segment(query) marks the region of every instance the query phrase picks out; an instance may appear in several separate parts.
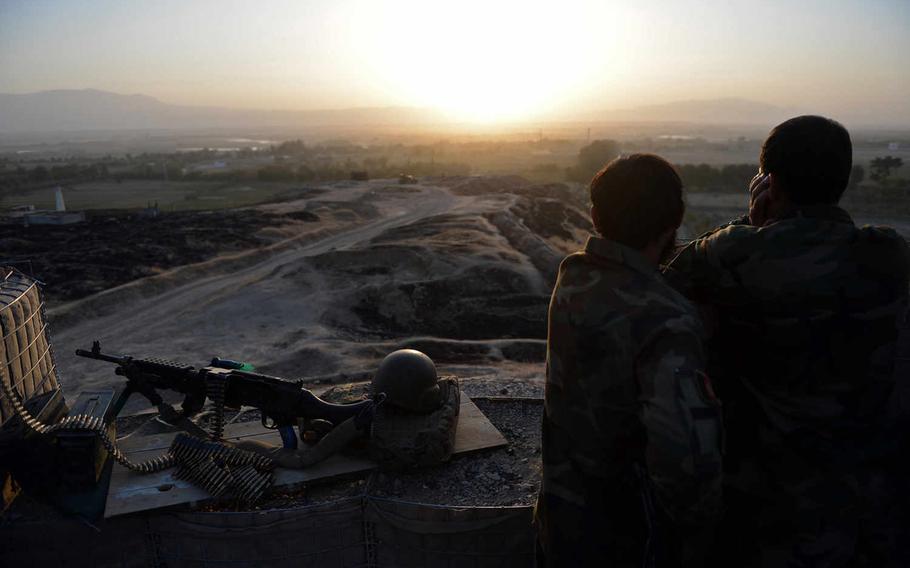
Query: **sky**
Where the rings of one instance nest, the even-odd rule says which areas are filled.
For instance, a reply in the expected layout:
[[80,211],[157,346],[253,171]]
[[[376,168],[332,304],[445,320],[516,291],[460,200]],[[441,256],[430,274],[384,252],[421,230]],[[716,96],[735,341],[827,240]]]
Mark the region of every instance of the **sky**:
[[437,108],[463,120],[486,121],[586,117],[598,111],[683,100],[740,97],[871,124],[910,125],[910,0],[743,1],[565,0],[548,2],[500,0],[418,1],[390,0],[162,0],[148,1],[114,0],[0,0],[0,93],[25,93],[43,90],[92,88],[127,94],[142,93],[173,104],[292,110],[402,105]]

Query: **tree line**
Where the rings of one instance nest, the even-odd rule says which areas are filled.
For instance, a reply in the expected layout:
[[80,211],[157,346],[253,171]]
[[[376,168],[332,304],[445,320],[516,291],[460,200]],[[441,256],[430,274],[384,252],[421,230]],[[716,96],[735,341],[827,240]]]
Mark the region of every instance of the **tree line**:
[[[745,190],[753,176],[758,172],[758,164],[728,164],[719,166],[703,164],[680,164],[675,166],[683,182],[684,187],[692,191],[740,192]],[[606,164],[621,155],[621,144],[614,140],[596,140],[580,149],[576,165],[566,169],[566,179],[586,183]],[[875,158],[869,162],[869,179],[881,187],[909,189],[907,179],[897,179],[892,173],[904,165],[900,157],[885,156]],[[859,185],[866,179],[866,169],[858,164],[852,167],[849,184],[854,187]]]
[[[372,178],[394,178],[403,173],[418,176],[467,175],[472,172],[470,153],[476,150],[486,154],[508,149],[510,142],[494,142],[441,143],[409,146],[399,144],[369,148],[341,142],[309,146],[297,138],[258,151],[246,147],[235,153],[237,159],[268,155],[270,163],[245,165],[241,162],[225,168],[199,168],[198,164],[222,158],[216,150],[204,149],[191,152],[127,154],[116,158],[108,156],[93,163],[61,163],[54,160],[29,167],[6,160],[0,161],[0,191],[109,179],[119,181],[130,179],[182,181],[265,182],[310,182],[348,179],[353,172],[366,172]],[[546,181],[574,181],[587,184],[602,167],[621,154],[622,146],[617,140],[594,140],[580,149],[574,164],[567,167],[553,163],[539,163],[522,173]],[[758,169],[757,164],[703,164],[680,164],[676,166],[686,188],[692,191],[742,192]],[[858,186],[868,179],[876,187],[897,191],[908,188],[909,181],[894,174],[904,164],[900,157],[884,156],[870,160],[868,177],[863,165],[855,165],[851,173],[851,185]],[[463,162],[450,153],[453,148],[461,149]],[[565,141],[545,141],[556,148]],[[398,156],[395,160],[384,154],[384,150]]]

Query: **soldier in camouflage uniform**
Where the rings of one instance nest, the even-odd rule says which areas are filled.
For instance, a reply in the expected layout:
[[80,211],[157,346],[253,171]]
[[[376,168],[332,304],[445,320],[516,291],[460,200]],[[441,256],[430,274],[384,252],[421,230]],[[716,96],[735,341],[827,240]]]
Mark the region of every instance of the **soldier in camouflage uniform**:
[[546,396],[542,435],[543,480],[535,512],[538,535],[539,566],[630,566],[700,565],[721,505],[720,406],[703,371],[702,326],[693,305],[664,282],[657,265],[673,244],[683,213],[681,182],[670,164],[655,155],[634,155],[612,161],[591,183],[592,216],[600,236],[591,236],[584,249],[563,260],[549,308]]
[[684,247],[664,272],[673,285],[716,315],[714,335],[709,345],[710,372],[724,405],[726,430],[725,497],[728,510],[721,565],[805,566],[908,565],[906,554],[898,554],[896,528],[906,524],[898,505],[907,498],[895,476],[899,448],[904,439],[903,411],[895,405],[894,355],[899,326],[907,305],[910,264],[906,242],[893,230],[881,227],[858,227],[837,204],[849,181],[853,148],[845,128],[830,119],[805,115],[776,126],[762,146],[760,174],[752,181],[750,216],[706,234]]

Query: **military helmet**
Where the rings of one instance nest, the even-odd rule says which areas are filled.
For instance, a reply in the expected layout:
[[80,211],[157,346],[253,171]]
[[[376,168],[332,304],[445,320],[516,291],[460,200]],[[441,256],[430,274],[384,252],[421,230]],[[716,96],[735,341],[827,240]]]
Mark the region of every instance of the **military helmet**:
[[411,349],[401,349],[388,354],[380,364],[372,380],[372,394],[385,393],[387,397],[386,404],[417,413],[428,413],[437,409],[443,402],[444,393],[440,386],[435,365],[430,357],[419,351]]

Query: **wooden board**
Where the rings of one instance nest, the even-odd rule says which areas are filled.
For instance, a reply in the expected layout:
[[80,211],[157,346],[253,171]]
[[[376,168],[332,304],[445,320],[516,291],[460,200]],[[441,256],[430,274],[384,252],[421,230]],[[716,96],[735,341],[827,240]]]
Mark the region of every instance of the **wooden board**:
[[487,418],[467,395],[462,390],[458,425],[456,431],[454,453],[459,454],[484,449],[499,447],[507,445],[506,439]]
[[[144,475],[132,472],[115,463],[106,503],[105,518],[180,504],[206,500],[210,498],[207,492],[183,480],[174,479],[172,469],[157,473]],[[455,439],[455,454],[503,446],[507,444],[506,440],[466,394],[462,392],[458,426]],[[276,469],[273,487],[294,486],[317,480],[374,469],[377,464],[363,456],[351,454],[338,454],[304,470]],[[119,445],[132,461],[141,462],[161,454],[169,448],[176,432],[124,439]],[[275,444],[279,443],[277,432],[265,429],[257,421],[226,426],[225,439],[229,440],[252,439]]]

